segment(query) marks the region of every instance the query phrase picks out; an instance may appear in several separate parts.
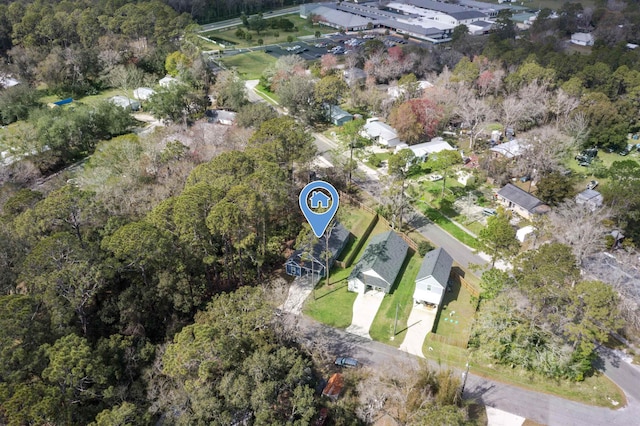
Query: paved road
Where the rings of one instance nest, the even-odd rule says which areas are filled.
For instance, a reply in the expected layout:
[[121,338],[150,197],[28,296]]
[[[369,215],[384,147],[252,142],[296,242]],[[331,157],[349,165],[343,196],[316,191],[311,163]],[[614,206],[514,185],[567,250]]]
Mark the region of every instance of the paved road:
[[[234,18],[236,19],[231,19],[208,24],[201,25],[199,32],[202,33],[214,30],[218,30],[240,25],[243,21],[239,18]],[[299,12],[300,8],[301,7],[297,6],[262,14],[265,19],[287,15]]]
[[[436,246],[444,248],[452,257],[457,262],[465,268],[472,264],[479,265],[486,265],[487,261],[474,253],[472,249],[460,242],[441,228],[429,220],[419,212],[413,210],[404,216],[406,223],[415,228]],[[373,196],[376,200],[380,200],[382,196],[382,184],[366,166],[362,166],[361,172],[353,179],[356,184]],[[314,134],[319,155],[331,163],[331,150],[337,147],[335,143],[323,135],[319,134]]]
[[[640,374],[637,370],[625,363],[617,363],[614,358],[604,371],[611,377],[629,375],[628,380],[623,378],[620,384],[627,394],[629,404],[625,407],[617,410],[590,406],[542,393],[530,391],[514,386],[482,378],[473,374],[469,374],[464,394],[465,398],[478,400],[485,405],[497,408],[551,426],[628,426],[640,424],[640,406],[637,396],[640,391]],[[336,329],[320,324],[309,318],[298,316],[298,329],[303,343],[320,346],[334,356],[347,355],[355,357],[367,367],[388,370],[389,366],[414,365],[418,364],[418,358],[387,345],[373,341]],[[440,367],[435,361],[427,361],[432,368]]]

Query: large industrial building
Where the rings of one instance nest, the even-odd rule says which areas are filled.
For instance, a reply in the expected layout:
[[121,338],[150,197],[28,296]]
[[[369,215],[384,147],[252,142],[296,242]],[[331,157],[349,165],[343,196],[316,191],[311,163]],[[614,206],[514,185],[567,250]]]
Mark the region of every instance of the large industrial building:
[[436,43],[449,41],[454,28],[459,25],[463,24],[467,26],[472,34],[481,34],[491,30],[492,20],[500,10],[511,6],[485,3],[473,0],[460,0],[458,4],[447,3],[433,0],[399,0],[381,3],[376,1],[355,3],[340,2],[336,3],[325,3],[303,4],[300,8],[300,16],[306,18],[310,15],[314,15],[324,24],[340,30],[349,31],[358,31],[375,28],[386,28],[402,34]]

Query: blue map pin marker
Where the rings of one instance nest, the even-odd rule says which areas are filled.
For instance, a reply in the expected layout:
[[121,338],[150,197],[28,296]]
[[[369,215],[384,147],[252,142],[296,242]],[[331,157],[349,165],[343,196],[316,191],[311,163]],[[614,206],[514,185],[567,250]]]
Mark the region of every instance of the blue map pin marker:
[[337,190],[329,183],[322,181],[313,181],[305,186],[302,190],[299,196],[299,203],[301,210],[311,227],[316,237],[320,238],[324,233],[327,227],[337,211],[339,204],[339,196]]

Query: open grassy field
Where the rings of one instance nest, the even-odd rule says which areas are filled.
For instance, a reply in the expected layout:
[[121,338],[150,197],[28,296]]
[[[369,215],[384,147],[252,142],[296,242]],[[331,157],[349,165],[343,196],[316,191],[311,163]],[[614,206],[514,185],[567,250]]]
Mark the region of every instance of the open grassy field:
[[[265,29],[258,34],[256,31],[248,30],[245,26],[240,26],[228,29],[208,32],[203,35],[216,41],[219,40],[223,42],[225,41],[233,43],[234,47],[241,48],[250,47],[259,45],[258,40],[263,39],[263,45],[277,44],[287,42],[288,37],[291,36],[295,39],[305,36],[313,36],[318,30],[321,34],[332,33],[337,29],[316,24],[311,26],[307,21],[296,14],[288,15],[281,17],[291,21],[294,25],[294,30],[290,32],[286,32],[280,29]],[[237,28],[241,28],[243,32],[251,34],[251,40],[247,40],[236,35]],[[265,19],[268,22],[272,19]]]
[[229,69],[235,69],[238,73],[240,77],[246,80],[259,79],[262,74],[264,69],[274,64],[276,60],[273,56],[267,54],[262,51],[254,51],[246,53],[232,56],[221,59],[222,63]]
[[[73,102],[70,106],[74,104],[81,103],[89,105],[94,106],[102,102],[107,100],[112,97],[117,95],[124,96],[125,94],[125,91],[118,89],[109,89],[94,95],[90,95],[75,99],[75,97]],[[64,99],[60,97],[55,95],[43,96],[39,101],[46,105],[46,104]],[[131,90],[126,92],[129,97],[133,99],[133,91]]]
[[[422,259],[417,253],[413,253],[411,249],[400,272],[400,280],[394,288],[392,293],[385,296],[369,331],[370,334],[373,339],[398,347],[403,342],[407,328],[407,323],[413,304],[413,294],[415,287],[415,279],[420,268]],[[396,333],[393,340],[390,340],[393,334],[396,310],[396,306],[398,306],[398,320],[396,328]]]

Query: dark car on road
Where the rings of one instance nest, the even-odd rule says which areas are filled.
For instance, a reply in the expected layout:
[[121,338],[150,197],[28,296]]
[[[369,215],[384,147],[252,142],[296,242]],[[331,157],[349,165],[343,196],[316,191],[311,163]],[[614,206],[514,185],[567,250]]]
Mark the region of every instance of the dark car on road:
[[335,360],[334,364],[338,366],[350,368],[353,368],[358,367],[359,364],[357,360],[353,358],[347,357],[339,357]]

